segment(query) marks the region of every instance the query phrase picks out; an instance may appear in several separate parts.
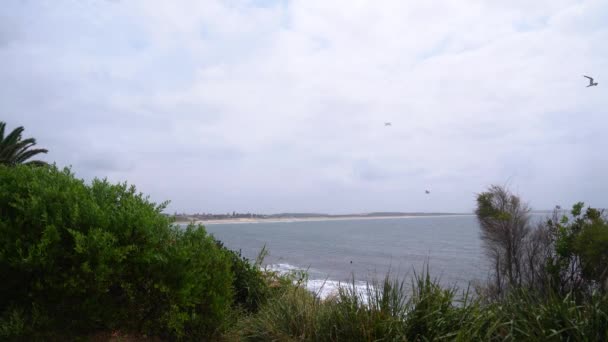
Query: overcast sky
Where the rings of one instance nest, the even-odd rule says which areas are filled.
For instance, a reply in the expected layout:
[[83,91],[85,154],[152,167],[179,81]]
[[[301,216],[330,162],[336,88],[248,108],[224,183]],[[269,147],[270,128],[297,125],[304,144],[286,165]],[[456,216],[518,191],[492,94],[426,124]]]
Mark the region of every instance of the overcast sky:
[[[156,201],[171,200],[170,212],[271,212],[469,211],[474,208],[474,195],[493,183],[509,185],[536,209],[549,209],[556,205],[569,206],[580,199],[594,206],[608,207],[608,0],[509,0],[339,1],[317,0],[287,1],[139,0],[2,0],[0,11],[0,117],[11,129],[21,125],[50,152],[43,159],[71,168],[80,178],[106,177],[112,181],[129,181]],[[585,73],[596,77],[599,87],[586,88]]]

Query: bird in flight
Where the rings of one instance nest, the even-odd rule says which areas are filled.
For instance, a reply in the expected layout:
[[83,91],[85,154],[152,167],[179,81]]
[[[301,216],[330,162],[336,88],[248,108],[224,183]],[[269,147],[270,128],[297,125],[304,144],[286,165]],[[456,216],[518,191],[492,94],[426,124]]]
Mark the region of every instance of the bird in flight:
[[425,190],[426,195],[427,194],[430,194],[430,191],[429,190]]
[[391,122],[386,122],[385,121],[384,126],[392,126]]
[[591,77],[584,75],[582,75],[586,78],[588,78],[590,83],[589,84],[587,87],[596,86],[598,85],[598,82],[594,82],[594,79]]

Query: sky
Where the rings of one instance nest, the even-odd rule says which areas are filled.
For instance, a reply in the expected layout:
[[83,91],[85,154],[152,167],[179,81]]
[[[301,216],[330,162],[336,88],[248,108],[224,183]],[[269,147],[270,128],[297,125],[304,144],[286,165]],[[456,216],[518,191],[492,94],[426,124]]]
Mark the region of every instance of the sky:
[[[597,207],[608,207],[608,0],[427,0],[423,1],[231,0],[3,0],[0,10],[0,119],[11,129],[18,126],[50,152],[41,158],[62,167],[69,166],[77,176],[88,181],[96,177],[133,184],[155,202],[170,200],[169,212],[316,212],[343,213],[380,211],[471,212],[475,205],[475,195],[492,184],[507,185],[534,209],[549,209],[582,201]],[[600,86],[588,88],[584,75],[594,76]]]

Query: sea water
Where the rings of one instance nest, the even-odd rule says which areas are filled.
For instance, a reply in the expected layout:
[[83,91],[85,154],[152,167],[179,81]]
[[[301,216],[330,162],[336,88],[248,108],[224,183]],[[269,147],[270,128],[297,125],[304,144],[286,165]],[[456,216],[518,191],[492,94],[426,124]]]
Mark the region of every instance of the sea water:
[[339,284],[353,284],[360,289],[372,280],[382,280],[388,272],[394,277],[410,279],[414,272],[420,273],[428,268],[432,277],[437,279],[443,286],[456,286],[462,290],[474,282],[487,280],[490,269],[479,237],[480,229],[475,215],[455,215],[451,216],[432,216],[393,218],[311,221],[243,223],[233,224],[227,223],[206,225],[206,229],[229,248],[242,252],[243,256],[254,260],[265,245],[269,253],[264,260],[265,266],[280,272],[288,272],[296,270],[306,270],[308,275],[308,288],[324,296],[334,292]]

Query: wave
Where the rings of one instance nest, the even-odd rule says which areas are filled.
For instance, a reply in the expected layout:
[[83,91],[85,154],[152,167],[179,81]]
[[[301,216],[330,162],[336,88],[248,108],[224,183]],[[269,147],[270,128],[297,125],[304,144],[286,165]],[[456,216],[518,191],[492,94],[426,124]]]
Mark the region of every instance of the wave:
[[[305,288],[322,299],[326,299],[338,295],[340,289],[346,290],[350,293],[354,290],[361,299],[365,302],[367,302],[369,292],[373,291],[373,286],[365,281],[341,281],[324,278],[315,278],[306,280]],[[266,269],[282,274],[288,274],[296,272],[306,272],[310,275],[316,273],[310,269],[303,268],[286,263],[279,263],[277,264],[270,264],[266,266]]]
[[319,298],[324,299],[337,296],[340,289],[346,290],[349,293],[355,292],[364,303],[368,301],[368,294],[373,291],[372,285],[362,281],[348,282],[344,282],[332,280],[312,279],[307,282],[306,286],[308,290],[316,294]]
[[295,271],[306,271],[306,269],[289,264],[285,263],[280,263],[276,264],[270,264],[266,266],[267,269],[271,271],[277,272],[280,274],[286,274],[291,273]]

